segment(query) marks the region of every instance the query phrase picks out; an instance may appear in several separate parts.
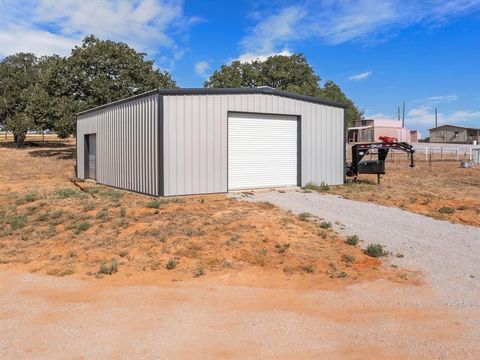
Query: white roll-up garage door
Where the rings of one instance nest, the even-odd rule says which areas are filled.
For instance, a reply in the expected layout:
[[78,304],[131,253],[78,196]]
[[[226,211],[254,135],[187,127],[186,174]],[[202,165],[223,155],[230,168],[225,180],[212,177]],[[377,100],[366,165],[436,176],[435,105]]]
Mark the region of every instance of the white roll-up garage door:
[[233,190],[253,188],[260,188],[297,186],[297,168],[298,162],[297,135],[298,121],[296,116],[247,114],[231,113],[228,118],[228,189]]

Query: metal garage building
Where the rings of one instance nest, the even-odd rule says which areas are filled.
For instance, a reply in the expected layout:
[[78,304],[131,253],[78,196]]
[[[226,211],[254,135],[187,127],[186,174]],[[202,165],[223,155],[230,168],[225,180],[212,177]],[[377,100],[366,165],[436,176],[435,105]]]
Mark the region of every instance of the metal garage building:
[[162,196],[227,192],[240,189],[297,186],[312,182],[318,184],[325,182],[332,185],[344,183],[345,147],[345,105],[323,99],[292,94],[266,87],[235,89],[161,89],[92,109],[78,114],[77,121],[77,177],[81,179],[93,179],[102,184],[156,196]]

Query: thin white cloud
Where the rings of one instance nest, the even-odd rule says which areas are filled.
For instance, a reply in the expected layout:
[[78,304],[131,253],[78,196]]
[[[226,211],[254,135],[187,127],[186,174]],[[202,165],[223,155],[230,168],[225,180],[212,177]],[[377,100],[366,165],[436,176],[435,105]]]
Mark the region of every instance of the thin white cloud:
[[364,72],[353,75],[348,78],[349,80],[356,81],[362,80],[367,78],[372,75],[372,72],[368,71],[370,72]]
[[458,96],[454,94],[450,94],[452,95],[433,96],[426,98],[424,102],[431,103],[429,104],[434,104],[449,103],[457,100],[458,98]]
[[209,63],[205,61],[201,61],[195,64],[195,70],[196,74],[202,77],[207,77],[208,75],[208,73],[207,73],[210,69],[211,67]]
[[284,50],[279,52],[263,53],[258,54],[254,53],[245,53],[240,55],[237,60],[243,62],[264,61],[269,57],[277,55],[288,56],[292,55],[292,53],[288,50]]
[[[170,59],[180,58],[184,50],[174,36],[184,31],[199,19],[184,16],[182,1],[166,0],[137,0],[127,1],[105,0],[61,0],[40,0],[34,1],[16,0],[2,0],[0,4],[0,55],[4,56],[17,51],[31,51],[41,55],[55,53],[66,56],[73,44],[78,44],[85,35],[93,34],[99,37],[128,43],[136,49],[153,55],[161,50],[169,54]],[[36,37],[39,41],[35,42]]]
[[296,6],[291,6],[280,10],[280,11],[267,17],[255,25],[251,30],[250,34],[245,37],[241,40],[241,46],[245,53],[260,55],[274,53],[278,43],[280,42],[284,43],[294,39],[297,37],[297,25],[299,20],[306,16],[306,12],[302,7]]
[[79,43],[78,39],[57,35],[46,31],[27,29],[12,27],[10,29],[4,30],[0,30],[0,55],[5,56],[17,53],[18,52],[32,52],[39,55],[45,55],[56,54],[64,56],[69,54],[72,48]]
[[275,52],[298,40],[317,39],[325,43],[336,44],[354,41],[371,42],[379,41],[394,34],[400,30],[419,23],[424,26],[440,26],[463,15],[480,10],[480,0],[355,0],[323,1],[303,0],[279,9],[266,11],[262,14],[256,13],[254,18],[257,22],[247,33],[240,43],[241,52],[258,53]]

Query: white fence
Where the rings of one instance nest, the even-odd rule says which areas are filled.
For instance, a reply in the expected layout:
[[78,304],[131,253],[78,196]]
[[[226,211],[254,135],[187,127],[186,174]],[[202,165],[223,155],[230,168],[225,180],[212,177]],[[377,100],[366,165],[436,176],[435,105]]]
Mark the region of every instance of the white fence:
[[[480,152],[480,147],[468,146],[463,145],[457,146],[432,146],[438,144],[429,144],[426,146],[419,146],[417,143],[414,147],[415,151],[415,161],[424,161],[428,162],[435,161],[461,161],[468,160],[472,161]],[[402,151],[391,149],[386,160],[392,162],[409,160],[408,154]],[[347,146],[347,160],[351,162],[351,146]],[[376,151],[372,150],[368,154],[365,159],[369,159],[370,157],[375,158]]]

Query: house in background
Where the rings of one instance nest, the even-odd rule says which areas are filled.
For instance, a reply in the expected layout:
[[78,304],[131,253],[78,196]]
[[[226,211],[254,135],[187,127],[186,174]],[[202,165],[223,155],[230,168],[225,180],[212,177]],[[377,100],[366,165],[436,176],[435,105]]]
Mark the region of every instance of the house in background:
[[473,143],[478,144],[480,141],[480,128],[470,128],[447,124],[429,130],[430,134],[430,142],[437,143]]
[[373,142],[378,141],[380,136],[395,138],[399,141],[404,142],[417,142],[420,137],[420,133],[416,130],[412,131],[403,127],[401,121],[391,120],[386,120],[366,119],[364,120],[360,120],[355,122],[353,127],[348,128],[348,141],[353,143],[360,142]]

